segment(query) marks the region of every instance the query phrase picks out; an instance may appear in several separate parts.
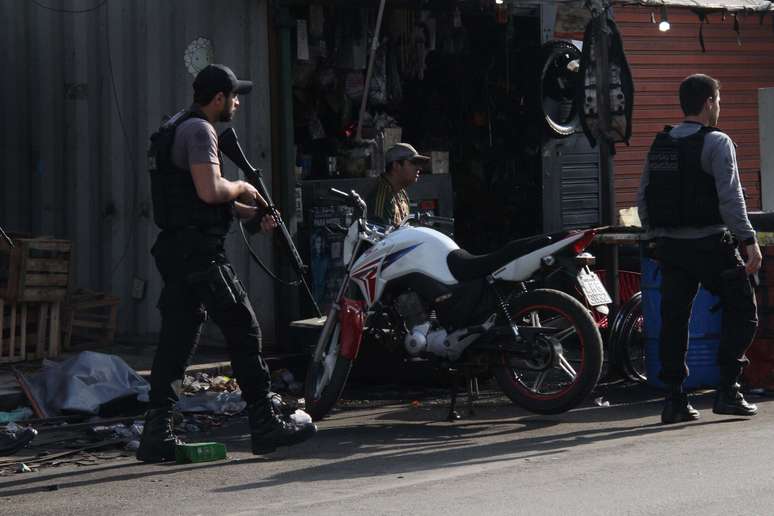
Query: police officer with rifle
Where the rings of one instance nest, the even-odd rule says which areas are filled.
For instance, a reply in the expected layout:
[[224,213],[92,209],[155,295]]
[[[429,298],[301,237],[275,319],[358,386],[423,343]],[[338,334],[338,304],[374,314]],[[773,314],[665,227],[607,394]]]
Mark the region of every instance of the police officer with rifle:
[[[679,100],[686,119],[675,127],[667,127],[657,135],[649,151],[638,194],[638,212],[643,225],[654,236],[652,250],[662,270],[661,309],[662,324],[660,338],[661,379],[668,388],[661,419],[664,424],[699,419],[699,412],[690,405],[683,383],[689,372],[685,362],[688,345],[688,326],[692,306],[699,284],[720,298],[723,311],[721,336],[717,360],[720,372],[720,380],[713,407],[714,413],[754,417],[758,408],[744,399],[738,382],[747,360],[745,352],[753,340],[758,323],[756,303],[751,283],[761,266],[761,252],[748,217],[736,160],[735,145],[728,135],[716,128],[720,110],[720,84],[708,75],[696,74],[686,78],[680,85]],[[746,261],[742,260],[738,250],[739,241],[745,247]]]
[[238,95],[250,93],[252,82],[239,80],[227,66],[212,64],[200,71],[193,82],[194,101],[191,107],[176,114],[152,135],[149,160],[154,219],[161,231],[151,251],[164,282],[158,306],[162,317],[160,340],[152,367],[150,401],[137,458],[147,462],[173,460],[178,439],[173,432],[172,411],[185,370],[198,342],[203,322],[209,316],[219,326],[226,340],[234,373],[246,402],[253,454],[261,454],[306,440],[317,432],[313,423],[294,425],[276,412],[269,397],[270,374],[261,352],[261,331],[247,294],[225,255],[224,241],[234,218],[259,220],[262,231],[272,231],[277,225],[276,210],[269,214],[267,202],[254,186],[245,181],[231,181],[223,178],[215,123],[231,121],[239,105]]

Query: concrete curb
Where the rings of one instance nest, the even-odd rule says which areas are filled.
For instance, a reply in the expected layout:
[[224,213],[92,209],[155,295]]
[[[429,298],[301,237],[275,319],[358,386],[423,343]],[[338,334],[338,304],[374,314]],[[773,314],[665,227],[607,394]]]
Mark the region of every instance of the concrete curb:
[[[231,375],[231,365],[230,361],[217,361],[219,362],[214,362],[190,365],[186,370],[186,374],[191,375],[198,373],[206,373],[210,375]],[[138,370],[136,373],[147,380],[150,378],[151,370]]]

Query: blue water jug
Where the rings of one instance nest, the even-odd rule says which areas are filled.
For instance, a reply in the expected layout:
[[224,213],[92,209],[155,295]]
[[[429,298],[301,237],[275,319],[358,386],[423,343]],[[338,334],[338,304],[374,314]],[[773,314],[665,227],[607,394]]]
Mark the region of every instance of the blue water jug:
[[[717,358],[721,329],[722,310],[711,311],[710,309],[719,303],[719,299],[701,287],[694,301],[689,326],[689,347],[686,361],[689,371],[689,375],[684,384],[684,389],[715,388],[719,381],[719,369],[717,363]],[[661,389],[666,387],[658,377],[661,367],[659,356],[659,337],[661,326],[661,316],[660,312],[661,296],[660,290],[661,280],[660,266],[653,260],[643,256],[641,260],[641,279],[642,307],[646,342],[645,351],[645,365],[648,384]]]

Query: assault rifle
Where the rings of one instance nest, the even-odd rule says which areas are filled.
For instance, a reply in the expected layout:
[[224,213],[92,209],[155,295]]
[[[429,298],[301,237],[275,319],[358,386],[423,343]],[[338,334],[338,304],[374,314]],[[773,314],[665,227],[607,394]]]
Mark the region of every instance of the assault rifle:
[[[220,134],[218,144],[220,151],[245,173],[246,180],[257,189],[268,205],[267,211],[274,219],[286,243],[291,256],[293,265],[306,292],[314,307],[319,318],[323,316],[312,294],[305,277],[307,267],[304,263],[281,216],[274,203],[263,181],[262,170],[254,167],[247,159],[239,143],[236,133],[232,127]],[[270,275],[274,276],[260,261],[255,254],[251,253],[258,262]]]

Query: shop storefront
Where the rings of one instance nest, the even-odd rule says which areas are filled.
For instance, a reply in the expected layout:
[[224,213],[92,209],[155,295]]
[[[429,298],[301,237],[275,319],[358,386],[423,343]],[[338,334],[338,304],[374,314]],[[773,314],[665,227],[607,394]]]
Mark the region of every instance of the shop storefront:
[[[572,227],[589,227],[602,223],[600,156],[579,128],[576,97],[581,43],[576,38],[591,15],[577,10],[576,37],[556,39],[557,6],[476,1],[387,2],[380,17],[379,2],[288,2],[285,13],[286,42],[277,44],[283,61],[292,98],[286,101],[292,121],[283,132],[292,142],[285,153],[295,174],[285,192],[296,201],[299,244],[311,267],[311,280],[316,299],[324,306],[335,290],[341,275],[341,237],[326,230],[325,225],[348,223],[349,212],[326,195],[327,189],[356,190],[366,199],[384,168],[384,154],[394,142],[406,141],[431,158],[417,183],[409,189],[413,211],[427,211],[455,219],[454,236],[460,246],[474,253],[489,252],[515,238]],[[374,34],[379,40],[371,57]]]

